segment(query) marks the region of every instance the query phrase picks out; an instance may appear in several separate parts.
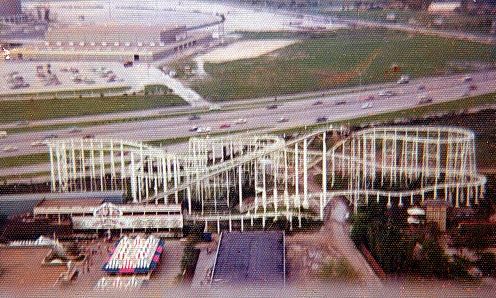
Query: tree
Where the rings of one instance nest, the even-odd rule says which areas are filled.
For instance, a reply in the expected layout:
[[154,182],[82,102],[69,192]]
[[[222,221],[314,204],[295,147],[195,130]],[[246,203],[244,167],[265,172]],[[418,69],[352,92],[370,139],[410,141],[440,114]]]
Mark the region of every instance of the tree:
[[488,276],[495,275],[496,271],[496,255],[492,253],[481,253],[480,255],[479,253],[479,258],[476,262],[476,264],[479,269],[484,275]]
[[434,239],[427,239],[422,246],[423,258],[420,264],[420,273],[427,276],[433,275],[439,277],[447,277],[449,269],[449,263],[448,258],[439,243]]

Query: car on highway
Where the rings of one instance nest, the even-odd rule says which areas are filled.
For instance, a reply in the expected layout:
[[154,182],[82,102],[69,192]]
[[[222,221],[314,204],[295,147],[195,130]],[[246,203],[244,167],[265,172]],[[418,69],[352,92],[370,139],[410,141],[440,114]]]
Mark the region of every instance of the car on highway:
[[196,132],[199,128],[199,126],[194,126],[188,129],[190,130],[188,131],[192,132]]
[[9,146],[11,145],[3,147],[3,151],[6,152],[11,152],[16,151],[19,149],[15,146]]
[[24,120],[20,121],[19,120],[16,124],[16,126],[26,126],[30,123],[28,121]]
[[473,80],[473,78],[469,75],[465,76],[464,75],[463,82],[472,82]]
[[408,75],[402,75],[398,81],[397,80],[397,84],[405,84],[409,83],[410,79],[410,76]]
[[380,97],[391,97],[396,95],[393,91],[389,90],[383,90],[378,93],[379,98]]
[[290,120],[286,117],[281,117],[276,121],[280,123],[287,122]]
[[247,122],[246,118],[240,118],[236,120],[235,123],[236,124],[245,124]]
[[278,107],[278,105],[274,104],[273,105],[269,105],[266,107],[268,110],[277,109]]
[[316,121],[317,123],[321,123],[329,121],[328,120],[328,118],[324,116],[321,116],[317,118]]
[[424,95],[420,97],[419,100],[418,104],[420,105],[425,104],[431,103],[433,102],[433,98],[432,97],[427,95]]
[[209,127],[200,127],[195,131],[198,133],[207,133],[211,131],[211,128]]
[[225,129],[229,128],[232,126],[228,123],[224,123],[218,128]]
[[426,89],[425,85],[419,85],[417,89],[419,91],[425,91]]
[[95,135],[93,134],[87,134],[83,136],[83,139],[91,139],[95,138]]
[[46,142],[42,141],[33,141],[31,144],[32,147],[37,147],[46,145]]
[[365,101],[370,101],[375,99],[375,96],[374,95],[370,95],[364,98]]
[[335,105],[345,105],[346,104],[346,100],[337,100],[335,103]]
[[71,127],[69,131],[71,133],[78,133],[82,131],[81,128],[77,127]]
[[55,139],[53,138],[58,138],[58,135],[56,134],[48,134],[50,135],[46,135],[44,138],[44,140]]
[[313,103],[313,106],[321,105],[324,103],[320,100],[316,101]]
[[367,102],[365,103],[360,107],[363,109],[368,109],[373,107],[372,103],[371,102]]
[[476,90],[477,88],[478,87],[474,84],[472,84],[469,86],[469,90],[472,91]]
[[209,111],[217,111],[221,110],[221,106],[219,105],[210,105],[209,107]]
[[201,117],[195,114],[190,116],[189,115],[188,120],[192,121],[195,120],[199,120],[200,118]]
[[8,135],[7,131],[0,131],[0,139],[3,138],[7,137],[7,133]]

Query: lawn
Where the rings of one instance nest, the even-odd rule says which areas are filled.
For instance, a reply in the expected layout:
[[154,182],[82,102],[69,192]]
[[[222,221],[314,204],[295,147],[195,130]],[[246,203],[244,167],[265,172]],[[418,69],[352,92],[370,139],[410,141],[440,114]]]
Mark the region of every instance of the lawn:
[[[484,45],[472,42],[422,35],[414,35],[402,32],[383,29],[361,29],[359,30],[341,30],[316,37],[307,37],[300,42],[266,55],[255,58],[215,64],[207,63],[204,68],[209,75],[207,79],[191,81],[192,87],[202,95],[213,100],[242,99],[257,97],[272,96],[353,86],[361,84],[379,83],[397,80],[402,73],[417,77],[443,74],[462,71],[475,70],[478,63],[493,63],[496,59],[496,51],[494,46]],[[393,70],[392,65],[398,66]]]
[[86,95],[91,96],[97,95],[102,93],[106,94],[111,93],[120,93],[125,92],[131,89],[131,87],[110,87],[108,88],[98,88],[90,89],[70,90],[51,91],[43,92],[29,92],[25,93],[5,94],[0,95],[0,98],[15,99],[26,99],[26,97],[38,98],[65,97],[73,96],[76,97],[82,97]]
[[0,123],[5,123],[25,120],[29,121],[58,118],[80,116],[129,111],[159,108],[186,104],[179,96],[168,94],[165,95],[135,96],[115,96],[103,97],[81,98],[55,99],[25,100],[14,100],[2,101],[0,108]]
[[39,153],[24,155],[8,157],[1,157],[0,160],[0,168],[7,168],[16,167],[35,164],[39,164],[43,163],[50,162],[49,155],[48,153],[44,152],[40,153]]

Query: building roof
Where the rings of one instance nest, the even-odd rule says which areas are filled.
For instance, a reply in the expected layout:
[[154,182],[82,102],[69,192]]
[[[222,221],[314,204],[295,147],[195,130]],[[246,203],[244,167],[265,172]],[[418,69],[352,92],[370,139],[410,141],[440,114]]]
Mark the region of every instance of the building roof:
[[26,240],[37,240],[41,235],[52,237],[55,233],[57,236],[72,235],[72,224],[69,222],[62,222],[62,224],[53,224],[47,219],[42,218],[34,219],[16,218],[9,221],[6,225],[4,230],[0,232],[0,240],[3,241]]
[[92,206],[97,206],[101,205],[104,201],[103,199],[86,199],[82,200],[66,199],[54,199],[46,200],[48,199],[44,199],[38,203],[35,207],[71,207],[75,206],[79,207],[79,206],[83,207]]
[[225,285],[237,285],[250,284],[276,286],[283,286],[285,277],[284,262],[284,237],[282,232],[278,231],[253,231],[251,232],[224,232],[220,243],[212,280],[212,284]]
[[424,201],[423,205],[426,207],[448,207],[451,205],[446,201],[442,200],[438,199],[439,200],[428,200]]

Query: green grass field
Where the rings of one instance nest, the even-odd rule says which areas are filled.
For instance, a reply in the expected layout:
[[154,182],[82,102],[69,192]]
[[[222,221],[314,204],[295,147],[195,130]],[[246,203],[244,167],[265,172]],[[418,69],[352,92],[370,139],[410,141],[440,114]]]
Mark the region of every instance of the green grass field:
[[45,163],[50,161],[49,158],[49,154],[45,152],[41,153],[39,153],[24,155],[8,157],[1,157],[0,160],[0,168],[8,168],[21,166],[28,165]]
[[[274,53],[255,58],[217,64],[207,63],[205,68],[210,77],[204,80],[191,82],[194,89],[204,96],[215,100],[242,99],[295,93],[309,91],[315,91],[397,80],[401,73],[407,73],[414,77],[430,76],[462,71],[473,70],[477,63],[493,63],[496,59],[496,50],[494,46],[484,45],[472,42],[421,35],[413,35],[401,32],[378,29],[362,29],[360,30],[342,30],[315,38],[307,38],[298,43],[280,50]],[[400,67],[399,71],[394,72],[390,69],[394,64]]]
[[110,93],[118,93],[127,91],[131,89],[131,87],[110,87],[108,88],[82,89],[78,90],[63,90],[59,91],[37,92],[18,93],[14,94],[0,95],[0,98],[15,99],[22,99],[31,98],[35,99],[39,97],[44,98],[54,97],[54,98],[66,96],[72,96],[76,97],[83,96],[90,96],[97,95],[103,93],[105,94]]
[[100,97],[84,98],[54,99],[26,100],[14,100],[2,101],[0,108],[0,123],[5,123],[25,120],[29,121],[47,119],[101,114],[158,108],[181,105],[187,104],[177,95],[168,94],[166,95],[142,96],[118,96]]

